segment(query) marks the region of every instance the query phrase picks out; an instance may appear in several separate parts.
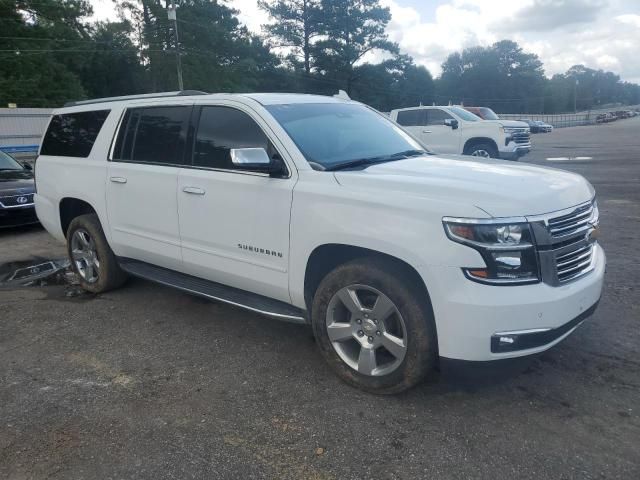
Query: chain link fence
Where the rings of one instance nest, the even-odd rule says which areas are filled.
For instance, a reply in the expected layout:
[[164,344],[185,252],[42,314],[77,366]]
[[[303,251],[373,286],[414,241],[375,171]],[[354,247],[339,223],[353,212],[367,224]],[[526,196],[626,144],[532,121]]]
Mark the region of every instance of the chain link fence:
[[572,114],[499,114],[499,118],[507,120],[515,120],[526,119],[538,121],[542,121],[551,125],[555,128],[559,128],[586,125],[596,124],[598,115],[609,113],[614,113],[618,111],[625,111],[629,110],[636,111],[640,111],[640,104],[633,106],[617,107],[614,109],[594,110]]

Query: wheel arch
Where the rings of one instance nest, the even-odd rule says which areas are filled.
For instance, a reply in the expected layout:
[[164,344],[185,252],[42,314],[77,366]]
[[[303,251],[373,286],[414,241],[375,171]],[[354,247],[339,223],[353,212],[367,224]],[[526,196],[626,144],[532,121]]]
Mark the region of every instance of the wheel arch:
[[364,247],[337,243],[330,243],[317,246],[311,253],[307,260],[304,277],[304,293],[305,301],[309,310],[314,294],[323,278],[334,269],[340,265],[360,258],[377,259],[393,263],[403,271],[414,285],[424,293],[430,308],[433,313],[428,288],[419,272],[409,263],[395,256]]
[[88,201],[73,197],[63,197],[59,203],[60,225],[65,238],[69,227],[74,218],[86,214],[97,214],[96,210]]
[[486,143],[490,144],[494,149],[495,147],[496,152],[500,152],[497,143],[492,138],[486,137],[475,137],[466,141],[463,148],[464,155],[472,146],[479,144]]

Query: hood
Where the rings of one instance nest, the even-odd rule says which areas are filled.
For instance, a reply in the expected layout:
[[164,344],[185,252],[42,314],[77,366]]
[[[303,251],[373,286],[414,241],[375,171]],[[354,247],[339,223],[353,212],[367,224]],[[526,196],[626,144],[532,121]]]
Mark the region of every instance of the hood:
[[557,169],[491,159],[479,159],[475,157],[451,155],[417,157],[371,166],[362,170],[343,171],[333,173],[339,184],[351,188],[363,188],[382,193],[386,192],[409,193],[452,203],[464,203],[480,208],[494,217],[533,215],[546,213],[570,207],[590,200],[594,194],[593,187],[580,175]]
[[0,196],[7,196],[25,194],[34,193],[35,190],[35,186],[32,173],[25,170],[0,170]]
[[530,128],[528,124],[524,122],[511,120],[497,120],[496,122],[505,127],[506,127]]

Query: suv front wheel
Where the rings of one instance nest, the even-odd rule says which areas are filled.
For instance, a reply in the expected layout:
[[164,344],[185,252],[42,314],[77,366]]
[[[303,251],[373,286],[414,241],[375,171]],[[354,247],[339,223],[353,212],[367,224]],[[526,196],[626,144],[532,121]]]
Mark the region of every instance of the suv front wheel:
[[493,145],[489,143],[482,142],[469,145],[465,150],[464,154],[478,157],[489,158],[499,158],[499,154],[497,150]]
[[117,288],[125,282],[127,276],[121,269],[112,250],[108,244],[97,215],[93,214],[84,214],[73,219],[67,231],[67,249],[72,268],[76,274],[83,289],[93,293],[100,293]]
[[416,287],[404,270],[392,262],[373,259],[361,259],[339,266],[325,277],[320,284],[313,299],[312,322],[314,333],[322,355],[337,374],[347,383],[371,393],[388,394],[397,393],[412,387],[422,380],[434,369],[436,360],[436,335],[434,323],[426,292]]

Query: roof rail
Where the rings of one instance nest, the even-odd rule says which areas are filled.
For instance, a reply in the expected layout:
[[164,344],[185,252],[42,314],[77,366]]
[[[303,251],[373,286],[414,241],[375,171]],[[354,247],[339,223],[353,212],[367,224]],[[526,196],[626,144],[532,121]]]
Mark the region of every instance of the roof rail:
[[125,100],[146,99],[181,96],[202,95],[207,95],[206,92],[195,90],[181,90],[183,91],[165,92],[160,92],[156,93],[122,96],[93,99],[68,102],[64,104],[64,107],[68,107],[81,105],[85,105],[108,102],[113,102]]

